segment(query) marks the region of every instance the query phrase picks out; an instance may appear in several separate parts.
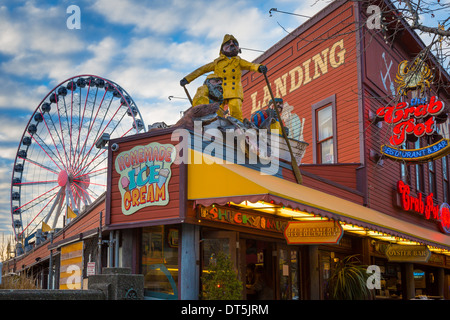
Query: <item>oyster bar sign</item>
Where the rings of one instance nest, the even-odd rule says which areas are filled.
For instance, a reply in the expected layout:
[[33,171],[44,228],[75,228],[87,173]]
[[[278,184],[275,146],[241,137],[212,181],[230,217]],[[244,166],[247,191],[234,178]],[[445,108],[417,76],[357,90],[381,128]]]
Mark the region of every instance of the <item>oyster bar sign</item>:
[[144,146],[137,146],[118,155],[115,160],[115,171],[120,174],[118,187],[121,194],[122,204],[122,213],[125,215],[130,215],[145,207],[154,206],[166,206],[169,202],[169,197],[168,186],[172,174],[171,170],[171,166],[174,161],[176,156],[175,147],[169,144],[161,144],[154,142]]

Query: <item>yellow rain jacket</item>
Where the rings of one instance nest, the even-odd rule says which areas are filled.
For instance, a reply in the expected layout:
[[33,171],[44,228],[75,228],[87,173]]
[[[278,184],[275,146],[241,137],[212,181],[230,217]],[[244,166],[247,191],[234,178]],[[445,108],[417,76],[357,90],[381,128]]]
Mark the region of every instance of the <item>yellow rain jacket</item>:
[[209,91],[207,86],[205,85],[203,85],[198,88],[196,93],[193,99],[193,104],[192,104],[194,107],[199,105],[208,104],[210,103],[209,95]]
[[[241,70],[248,70],[257,72],[260,64],[255,64],[242,59],[238,56],[228,57],[220,52],[220,56],[212,62],[205,65],[197,69],[184,78],[190,83],[198,77],[206,73],[213,71],[218,76],[222,78],[223,96],[224,100],[238,98],[243,101],[243,90],[241,82]],[[226,34],[224,38],[221,47],[230,40],[238,41],[234,37],[234,36]]]

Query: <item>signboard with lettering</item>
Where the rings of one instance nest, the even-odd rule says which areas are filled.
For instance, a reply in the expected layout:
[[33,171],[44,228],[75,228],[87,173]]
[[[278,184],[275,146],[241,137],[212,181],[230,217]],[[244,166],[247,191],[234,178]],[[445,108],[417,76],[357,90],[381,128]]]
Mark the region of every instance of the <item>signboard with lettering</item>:
[[[330,70],[338,68],[344,65],[346,50],[344,43],[344,39],[339,39],[320,52],[314,52],[314,55],[299,62],[296,58],[294,64],[288,64],[292,68],[286,71],[283,75],[274,80],[273,94],[277,97],[285,97],[288,93],[290,94],[301,88],[309,83],[316,83],[321,76],[327,74]],[[264,86],[260,91],[249,92],[251,103],[251,114],[266,107],[271,99],[268,87]],[[291,54],[291,49],[286,49],[287,59]],[[244,78],[244,86],[248,80]]]
[[438,159],[448,154],[450,147],[450,141],[447,139],[443,139],[433,144],[423,148],[417,149],[405,149],[395,148],[384,144],[381,148],[381,152],[385,155],[391,158],[395,159],[399,159],[412,162],[425,162]]
[[436,135],[437,131],[437,124],[446,119],[445,104],[435,96],[432,96],[429,103],[426,98],[415,98],[411,100],[411,103],[405,102],[401,102],[393,106],[382,107],[377,110],[377,116],[383,118],[385,122],[393,126],[391,135],[389,138],[390,145],[383,145],[381,148],[381,153],[390,158],[396,160],[415,162],[424,162],[437,159],[444,156],[450,152],[450,145],[449,140],[442,138],[433,144],[417,149],[402,149],[401,147],[408,140],[415,141],[421,137],[427,135]]
[[291,245],[302,244],[338,244],[343,235],[343,230],[340,224],[334,221],[313,221],[309,222],[303,221],[290,221],[284,233],[287,243]]
[[82,283],[83,257],[83,241],[79,241],[62,247],[61,249],[60,268],[60,285],[59,289],[66,290],[81,289]]
[[386,255],[389,261],[396,262],[428,262],[431,255],[431,251],[424,245],[389,245],[386,251]]
[[88,262],[87,265],[86,275],[88,276],[95,275],[96,273],[96,263],[94,262]]
[[274,232],[281,233],[285,230],[288,222],[286,220],[250,212],[237,210],[233,208],[214,206],[209,207],[201,207],[198,214],[200,219],[207,219],[213,221],[225,223],[233,225]]
[[170,144],[162,144],[155,142],[142,146],[137,146],[121,153],[116,157],[115,164],[115,170],[120,176],[118,186],[121,195],[122,211],[123,215],[130,215],[145,207],[154,206],[166,206],[169,202],[169,195],[168,186],[172,175],[171,166],[174,161],[176,156],[175,147]]
[[397,191],[401,197],[401,203],[403,210],[417,213],[423,216],[426,220],[432,219],[436,220],[439,224],[440,228],[443,233],[450,233],[450,207],[447,203],[443,203],[440,205],[435,205],[433,199],[433,193],[432,193],[425,197],[422,193],[418,192],[415,198],[411,193],[410,186],[406,184],[400,180],[397,184]]

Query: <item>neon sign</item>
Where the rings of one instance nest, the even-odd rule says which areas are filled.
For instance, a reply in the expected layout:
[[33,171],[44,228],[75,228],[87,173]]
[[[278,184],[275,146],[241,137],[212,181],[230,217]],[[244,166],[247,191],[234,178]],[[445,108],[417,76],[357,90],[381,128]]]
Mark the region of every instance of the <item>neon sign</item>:
[[118,155],[115,161],[115,166],[116,172],[120,174],[118,186],[122,199],[122,213],[125,215],[130,215],[145,207],[152,206],[164,206],[168,204],[169,198],[168,185],[172,174],[170,165],[174,162],[176,154],[174,146],[169,144],[164,145],[154,142],[144,146],[137,146]]
[[401,102],[394,106],[382,107],[377,110],[377,117],[383,118],[385,122],[393,125],[392,134],[389,138],[390,145],[383,145],[381,148],[381,153],[393,159],[415,162],[426,161],[444,156],[449,151],[450,147],[449,140],[443,139],[432,145],[423,148],[415,149],[402,149],[399,147],[406,142],[408,136],[413,136],[417,139],[425,135],[431,135],[435,133],[437,128],[437,123],[436,119],[445,109],[445,103],[441,101],[434,95],[427,104],[427,98],[415,98],[411,100],[411,105],[407,102]]
[[198,213],[199,218],[240,226],[282,233],[286,228],[288,222],[285,220],[269,217],[248,212],[235,210],[236,209],[213,206],[214,207],[201,207]]
[[[437,97],[433,96],[428,104],[418,104],[415,98],[410,105],[406,102],[399,102],[396,106],[382,107],[377,110],[377,117],[383,117],[385,122],[394,124],[393,133],[389,140],[392,146],[398,146],[404,143],[408,134],[413,134],[417,137],[420,137],[426,134],[430,135],[435,132],[436,126],[435,116],[439,114],[444,110],[445,106],[444,102],[437,99]],[[417,119],[423,119],[423,122],[418,122]],[[423,100],[419,100],[420,102],[424,102]]]
[[450,207],[446,202],[440,205],[435,205],[433,199],[433,193],[430,193],[428,196],[424,197],[422,193],[418,192],[416,197],[412,196],[410,191],[410,187],[401,180],[397,184],[397,190],[401,197],[401,202],[403,210],[408,211],[414,212],[424,216],[426,220],[433,219],[439,222],[440,229],[444,233],[450,233]]

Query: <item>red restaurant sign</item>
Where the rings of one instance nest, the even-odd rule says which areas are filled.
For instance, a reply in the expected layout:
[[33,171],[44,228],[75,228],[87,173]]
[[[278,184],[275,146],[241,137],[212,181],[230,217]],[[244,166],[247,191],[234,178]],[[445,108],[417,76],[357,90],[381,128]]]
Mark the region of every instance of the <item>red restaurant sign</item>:
[[[435,116],[439,114],[445,109],[445,103],[437,99],[434,95],[430,100],[428,104],[423,104],[423,101],[417,101],[417,98],[411,105],[406,102],[401,102],[394,106],[382,107],[377,110],[377,117],[383,117],[385,122],[389,123],[394,125],[392,134],[389,140],[390,144],[394,146],[398,146],[404,143],[406,140],[407,135],[412,134],[417,137],[421,137],[425,134],[430,135],[435,132],[436,126]],[[419,119],[423,119],[423,121],[418,121]]]
[[450,207],[447,203],[443,203],[440,205],[435,205],[433,199],[433,193],[429,194],[428,196],[424,197],[422,193],[418,192],[416,197],[412,196],[410,192],[410,187],[402,181],[398,181],[397,186],[397,190],[401,197],[402,208],[406,211],[412,211],[424,216],[425,219],[433,219],[438,221],[442,232],[445,233],[450,233]]

